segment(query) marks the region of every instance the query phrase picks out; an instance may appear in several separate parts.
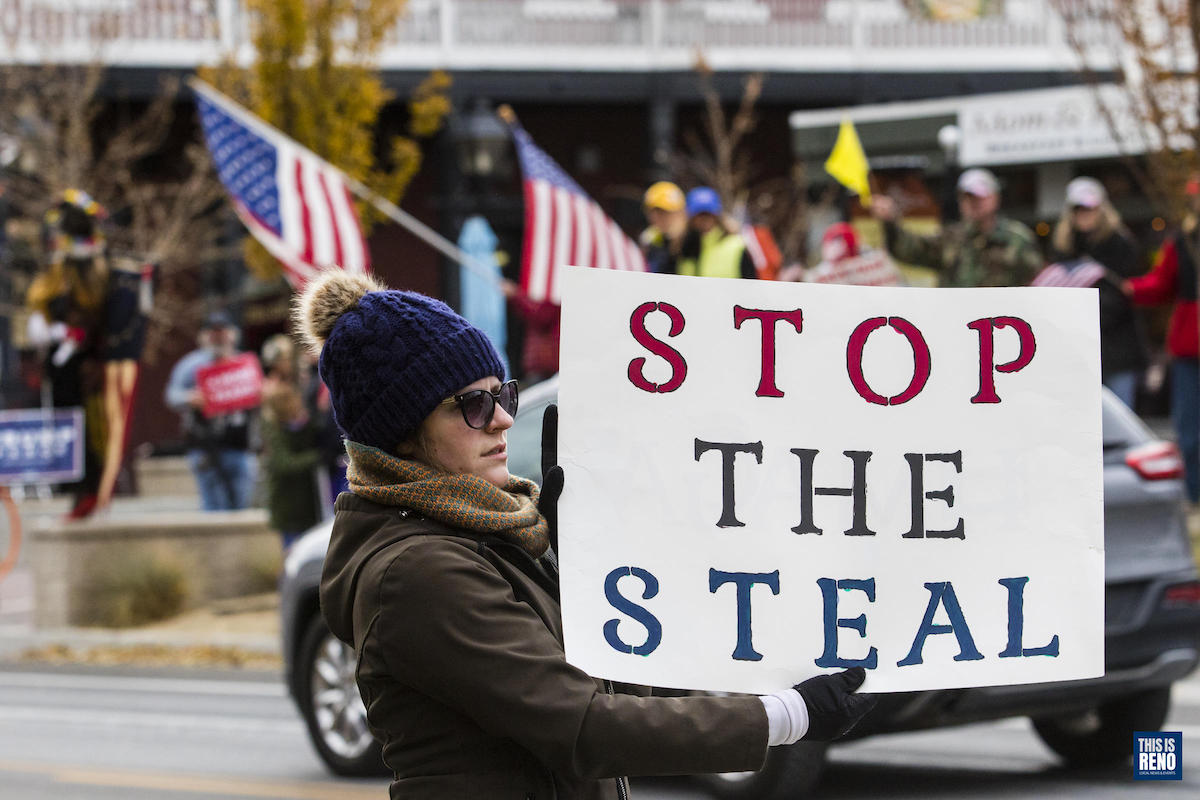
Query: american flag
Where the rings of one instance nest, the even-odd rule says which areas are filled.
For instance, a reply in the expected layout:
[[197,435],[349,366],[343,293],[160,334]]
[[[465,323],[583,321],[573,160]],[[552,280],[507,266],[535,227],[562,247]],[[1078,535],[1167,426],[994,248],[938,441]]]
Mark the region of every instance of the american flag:
[[1106,277],[1107,271],[1103,266],[1090,259],[1079,259],[1071,261],[1051,264],[1041,271],[1031,282],[1030,286],[1086,288],[1094,286],[1101,280]]
[[646,272],[647,265],[638,245],[617,226],[572,178],[535,144],[527,132],[514,120],[511,127],[523,176],[525,208],[525,234],[522,257],[521,289],[532,300],[560,303],[559,268],[565,264]]
[[283,265],[289,281],[298,288],[322,269],[333,267],[360,273],[370,271],[369,255],[354,206],[341,171],[201,81],[192,81],[206,142],[220,178],[230,196],[235,211],[250,233]]

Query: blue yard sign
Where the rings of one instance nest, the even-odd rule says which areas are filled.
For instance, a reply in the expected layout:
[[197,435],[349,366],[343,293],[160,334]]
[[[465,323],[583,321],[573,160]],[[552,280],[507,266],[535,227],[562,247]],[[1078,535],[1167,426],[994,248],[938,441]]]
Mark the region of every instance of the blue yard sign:
[[85,446],[82,410],[77,408],[45,410],[38,409],[0,411],[0,485],[35,483],[67,483],[81,479],[83,471],[83,451]]

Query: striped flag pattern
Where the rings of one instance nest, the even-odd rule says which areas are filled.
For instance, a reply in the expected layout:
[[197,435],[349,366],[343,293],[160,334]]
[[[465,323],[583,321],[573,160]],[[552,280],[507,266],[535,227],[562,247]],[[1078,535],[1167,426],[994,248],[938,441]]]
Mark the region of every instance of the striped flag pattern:
[[522,257],[521,288],[530,299],[558,304],[561,298],[559,268],[568,265],[637,271],[647,271],[647,265],[638,245],[619,228],[571,177],[535,144],[527,132],[514,121],[510,126],[522,171],[525,206],[525,231]]
[[370,271],[369,254],[343,172],[201,81],[191,82],[208,149],[237,214],[250,233],[283,265],[287,278],[297,290],[322,269],[333,267],[359,273]]
[[1030,286],[1084,288],[1092,287],[1105,277],[1106,271],[1103,266],[1089,259],[1080,259],[1073,261],[1051,264],[1041,271],[1031,282]]

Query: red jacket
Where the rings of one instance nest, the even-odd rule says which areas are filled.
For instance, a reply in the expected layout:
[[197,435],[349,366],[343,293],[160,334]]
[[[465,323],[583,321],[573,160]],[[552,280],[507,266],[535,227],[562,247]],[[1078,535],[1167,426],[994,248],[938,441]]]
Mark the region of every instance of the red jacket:
[[1197,319],[1198,309],[1196,300],[1183,299],[1179,295],[1179,255],[1175,238],[1166,242],[1156,263],[1150,273],[1129,279],[1133,289],[1133,302],[1138,305],[1159,305],[1174,301],[1166,338],[1167,351],[1173,356],[1180,358],[1197,358],[1200,354],[1200,330]]
[[509,299],[510,306],[524,319],[526,326],[522,363],[525,374],[536,374],[543,379],[558,372],[559,362],[561,307],[548,301],[536,301],[518,293]]

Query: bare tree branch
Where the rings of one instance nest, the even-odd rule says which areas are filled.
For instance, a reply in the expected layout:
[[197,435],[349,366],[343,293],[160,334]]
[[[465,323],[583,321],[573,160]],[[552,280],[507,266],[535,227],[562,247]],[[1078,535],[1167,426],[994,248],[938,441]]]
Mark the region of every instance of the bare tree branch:
[[145,109],[97,130],[102,114],[113,112],[100,92],[106,69],[98,62],[83,66],[43,65],[0,69],[0,128],[19,139],[19,161],[6,177],[14,203],[25,215],[39,219],[66,188],[83,188],[121,222],[105,225],[112,259],[155,263],[160,281],[142,358],[151,362],[163,354],[174,337],[191,334],[201,313],[194,301],[199,284],[194,274],[208,263],[229,256],[229,248],[217,245],[224,222],[224,195],[204,147],[195,141],[187,145],[168,177],[146,172],[142,161],[163,151],[178,109],[179,81],[167,79]]
[[807,182],[803,168],[794,169],[791,175],[757,182],[758,172],[751,152],[745,147],[746,139],[755,129],[758,119],[755,109],[761,96],[765,80],[761,73],[750,74],[743,83],[743,90],[736,112],[728,118],[713,82],[713,74],[702,55],[698,55],[695,68],[704,105],[704,115],[701,130],[687,129],[682,132],[683,150],[670,155],[671,170],[684,182],[712,186],[721,197],[727,209],[744,211],[748,220],[766,225],[772,232],[780,249],[785,264],[804,259],[808,225]]
[[[1114,140],[1119,144],[1130,134],[1130,127],[1121,125],[1121,115],[1131,114],[1142,158],[1124,150],[1120,157],[1144,193],[1165,218],[1178,222],[1184,212],[1183,183],[1196,165],[1196,145],[1200,138],[1200,115],[1196,115],[1196,49],[1200,40],[1198,0],[1188,0],[1186,9],[1180,0],[1156,0],[1152,3],[1120,2],[1113,0],[1054,0],[1054,6],[1064,19],[1067,42],[1079,60],[1081,74],[1092,87],[1096,106]],[[1101,92],[1101,79],[1090,62],[1091,49],[1088,34],[1107,29],[1116,35],[1125,60],[1116,81],[1127,108],[1116,108]],[[1185,24],[1189,26],[1188,37],[1178,35]]]

